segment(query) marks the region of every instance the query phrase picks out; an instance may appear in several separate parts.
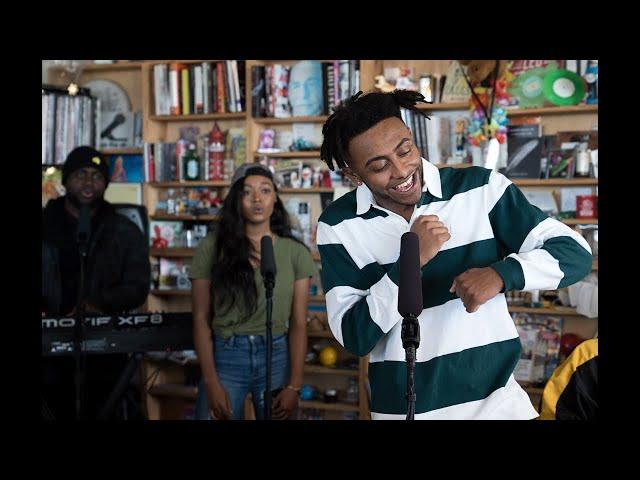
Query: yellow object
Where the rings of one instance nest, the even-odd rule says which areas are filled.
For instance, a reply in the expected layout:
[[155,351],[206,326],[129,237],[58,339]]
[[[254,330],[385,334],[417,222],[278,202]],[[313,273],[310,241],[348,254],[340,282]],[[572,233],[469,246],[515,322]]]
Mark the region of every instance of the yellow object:
[[326,367],[332,367],[336,364],[337,360],[337,355],[338,357],[337,351],[334,347],[328,346],[320,350],[319,359],[321,364]]
[[92,162],[98,165],[101,163],[101,159],[97,156],[92,158]]

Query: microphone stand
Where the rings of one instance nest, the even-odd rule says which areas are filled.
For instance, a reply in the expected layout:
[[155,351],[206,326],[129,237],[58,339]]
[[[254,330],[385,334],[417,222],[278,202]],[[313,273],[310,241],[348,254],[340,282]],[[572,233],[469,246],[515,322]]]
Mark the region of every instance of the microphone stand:
[[265,381],[264,416],[265,420],[271,420],[271,407],[272,403],[271,384],[272,350],[272,319],[273,297],[273,291],[275,283],[275,279],[273,273],[267,273],[264,277],[264,281],[266,293],[266,377]]
[[411,314],[403,318],[401,329],[401,338],[403,347],[405,350],[407,369],[407,415],[406,420],[414,420],[415,406],[416,396],[414,386],[414,377],[416,357],[416,350],[420,344],[419,324],[418,320],[415,316]]
[[79,235],[78,238],[80,258],[79,292],[76,307],[76,315],[74,329],[74,347],[75,369],[75,401],[76,419],[79,420],[82,416],[82,410],[84,374],[84,346],[83,344],[85,328],[84,322],[85,318],[84,296],[85,284],[85,272],[88,242],[87,235]]

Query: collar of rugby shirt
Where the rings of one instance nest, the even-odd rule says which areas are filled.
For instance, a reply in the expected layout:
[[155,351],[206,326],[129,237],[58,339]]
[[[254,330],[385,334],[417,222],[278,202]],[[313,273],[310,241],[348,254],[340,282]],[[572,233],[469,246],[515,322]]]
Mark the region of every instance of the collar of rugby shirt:
[[[440,176],[438,167],[421,157],[423,168],[423,184],[422,192],[427,192],[427,191],[437,198],[442,198],[442,193]],[[370,189],[364,184],[357,187],[356,193],[357,209],[356,214],[361,215],[367,212],[371,206],[379,207]]]

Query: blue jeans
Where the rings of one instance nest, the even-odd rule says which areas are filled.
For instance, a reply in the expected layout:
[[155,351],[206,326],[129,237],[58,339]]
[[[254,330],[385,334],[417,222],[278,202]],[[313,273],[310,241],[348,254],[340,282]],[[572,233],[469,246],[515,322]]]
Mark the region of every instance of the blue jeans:
[[[266,337],[255,335],[234,335],[227,339],[214,337],[214,356],[216,370],[220,381],[227,392],[231,405],[234,419],[244,419],[244,403],[248,392],[252,394],[253,404],[257,419],[264,419],[264,395],[266,375]],[[272,337],[272,350],[271,390],[286,386],[289,376],[290,366],[287,334]],[[203,380],[201,379],[198,386],[195,417],[198,420],[210,420],[208,405]]]

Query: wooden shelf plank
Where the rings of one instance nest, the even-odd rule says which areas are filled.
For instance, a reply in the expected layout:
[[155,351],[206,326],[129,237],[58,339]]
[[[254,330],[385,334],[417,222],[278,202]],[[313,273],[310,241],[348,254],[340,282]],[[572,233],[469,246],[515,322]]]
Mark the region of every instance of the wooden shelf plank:
[[155,289],[150,291],[150,294],[157,296],[191,296],[191,290],[163,289]]
[[122,148],[109,148],[101,149],[100,152],[105,155],[115,155],[128,154],[143,155],[143,149],[138,147],[124,147]]
[[229,113],[196,114],[186,115],[151,115],[149,118],[154,121],[197,121],[220,120],[246,119],[246,112],[231,112]]
[[331,193],[335,190],[330,187],[323,187],[301,188],[289,188],[285,187],[279,189],[279,193],[286,194],[301,194],[324,193]]
[[277,118],[266,117],[262,118],[252,118],[253,121],[259,124],[263,124],[267,125],[276,124],[303,123],[324,123],[328,118],[328,116],[297,116],[299,117]]
[[222,62],[226,60],[200,60],[188,59],[186,60],[152,60],[147,62],[151,65],[166,64],[174,63],[189,64],[200,64],[204,62],[212,63]]
[[[598,113],[598,105],[573,105],[575,106],[555,107],[532,108],[526,109],[515,109],[507,110],[507,116],[547,115],[563,114]],[[432,111],[443,110],[468,110],[470,107],[468,102],[462,102],[458,103],[446,103],[422,104],[418,105],[419,109]]]
[[150,248],[150,255],[154,256],[165,257],[194,257],[196,249],[194,248],[185,248],[173,247],[171,248]]
[[559,107],[547,107],[539,108],[521,109],[507,110],[507,116],[516,116],[539,115],[571,114],[580,113],[598,113],[598,105],[585,105],[578,105]]
[[304,364],[304,372],[307,373],[326,374],[331,375],[354,376],[360,375],[357,369],[347,369],[331,368],[325,367],[318,365],[314,365]]
[[471,167],[474,165],[471,163],[459,163],[445,164],[442,163],[438,164],[434,164],[439,168],[444,168],[446,167],[451,168],[466,168]]
[[221,181],[185,181],[183,182],[151,182],[147,183],[152,187],[161,188],[178,188],[182,187],[186,188],[193,187],[229,187],[231,182]]
[[422,110],[428,110],[432,111],[441,110],[468,110],[470,107],[468,102],[454,102],[450,103],[442,103],[424,104],[420,104],[416,106]]
[[598,178],[577,178],[567,179],[559,178],[557,179],[510,179],[514,184],[520,186],[598,186]]
[[264,157],[287,158],[320,158],[320,151],[288,151],[265,153],[256,152],[254,152],[254,157]]
[[508,308],[509,312],[514,313],[525,313],[536,314],[555,315],[584,316],[578,313],[577,313],[575,308],[565,307],[541,308],[522,307],[516,306],[509,306]]
[[149,388],[148,393],[153,396],[160,397],[171,397],[195,400],[197,397],[197,387],[193,386],[172,384],[163,384],[159,385],[155,385]]
[[355,412],[359,412],[359,407],[355,405],[343,403],[328,403],[317,401],[305,401],[301,400],[299,403],[299,408],[312,408],[325,410],[340,411]]
[[560,220],[567,225],[573,225],[592,224],[598,224],[598,219],[596,218],[579,219],[573,218],[568,218],[570,219],[566,219]]
[[144,63],[141,61],[120,61],[110,64],[101,64],[91,63],[84,66],[83,71],[87,72],[92,71],[110,71],[129,70],[140,69]]
[[219,221],[220,217],[216,215],[202,215],[198,216],[182,214],[182,215],[156,214],[154,214],[149,217],[153,220],[193,221]]

